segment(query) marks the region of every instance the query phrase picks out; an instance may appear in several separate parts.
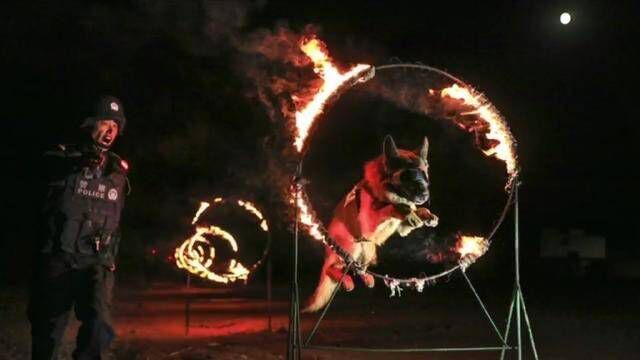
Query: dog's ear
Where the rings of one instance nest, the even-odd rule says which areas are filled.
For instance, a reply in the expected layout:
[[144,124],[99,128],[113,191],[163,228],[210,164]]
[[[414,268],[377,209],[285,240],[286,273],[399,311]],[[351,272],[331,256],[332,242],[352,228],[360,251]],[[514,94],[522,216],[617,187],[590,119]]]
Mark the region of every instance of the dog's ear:
[[398,149],[397,148],[393,139],[390,135],[386,135],[384,140],[383,147],[384,162],[385,166],[388,166],[395,158],[399,157]]
[[428,154],[429,146],[429,141],[427,137],[425,136],[421,147],[418,152],[418,154],[426,163]]

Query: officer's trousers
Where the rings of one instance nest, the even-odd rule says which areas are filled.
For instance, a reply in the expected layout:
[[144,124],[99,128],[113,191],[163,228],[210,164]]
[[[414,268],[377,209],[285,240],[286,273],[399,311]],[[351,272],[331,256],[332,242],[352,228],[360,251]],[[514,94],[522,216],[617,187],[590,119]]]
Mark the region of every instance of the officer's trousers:
[[76,348],[72,355],[75,360],[100,359],[102,351],[106,350],[115,337],[111,324],[110,308],[113,283],[113,273],[102,265],[92,265],[80,266],[63,253],[43,256],[39,261],[31,286],[31,296],[28,313],[31,322],[32,342],[32,360],[57,359],[58,353],[72,308],[81,324],[77,335]]

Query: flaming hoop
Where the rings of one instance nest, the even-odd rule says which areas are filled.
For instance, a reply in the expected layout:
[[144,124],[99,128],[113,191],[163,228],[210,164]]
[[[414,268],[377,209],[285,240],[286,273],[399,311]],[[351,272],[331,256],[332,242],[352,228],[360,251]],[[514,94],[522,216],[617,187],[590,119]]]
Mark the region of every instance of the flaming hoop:
[[[299,155],[301,165],[307,149],[310,132],[319,116],[333,99],[356,84],[365,82],[374,77],[376,72],[382,71],[411,69],[436,74],[447,81],[441,88],[426,88],[420,96],[424,115],[450,120],[459,128],[473,135],[480,150],[487,156],[504,162],[507,175],[505,190],[508,194],[504,208],[490,233],[485,237],[473,235],[459,235],[455,248],[461,257],[470,254],[479,254],[482,250],[480,244],[484,243],[489,244],[503,220],[512,201],[514,185],[518,175],[518,165],[516,153],[516,143],[505,120],[486,97],[461,80],[439,69],[419,64],[394,64],[374,67],[366,64],[358,64],[341,73],[332,62],[324,44],[314,37],[300,41],[300,48],[313,63],[315,72],[321,80],[320,85],[309,95],[309,89],[305,90],[306,98],[301,95],[293,95],[292,99],[298,108],[292,121],[295,139],[293,145]],[[436,275],[401,279],[378,274],[361,266],[329,238],[328,233],[316,215],[302,186],[295,186],[290,193],[290,202],[297,207],[297,219],[307,230],[311,237],[320,241],[335,251],[348,263],[354,264],[357,271],[363,271],[382,279],[394,294],[400,294],[401,286],[412,287],[421,292],[425,284],[431,284],[463,266],[457,265]]]
[[267,237],[265,248],[259,260],[248,267],[235,259],[231,259],[222,272],[214,270],[216,253],[214,244],[205,235],[227,243],[234,253],[238,253],[239,249],[235,237],[227,231],[215,225],[201,226],[196,226],[195,233],[175,249],[175,258],[177,267],[208,280],[226,284],[241,280],[247,281],[250,274],[254,271],[264,262],[270,247],[270,236],[268,222],[261,212],[253,203],[240,199],[224,199],[218,196],[212,203],[202,201],[192,220],[192,225],[196,225],[202,214],[212,206],[219,206],[225,203],[238,206],[255,219],[261,232],[265,233]]

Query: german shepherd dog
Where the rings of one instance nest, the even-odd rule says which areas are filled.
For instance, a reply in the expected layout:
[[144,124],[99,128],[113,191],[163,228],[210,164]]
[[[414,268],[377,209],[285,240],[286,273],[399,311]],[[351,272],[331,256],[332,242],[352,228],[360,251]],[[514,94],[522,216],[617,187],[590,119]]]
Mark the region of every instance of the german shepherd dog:
[[[429,200],[429,181],[427,156],[429,144],[426,136],[420,149],[414,152],[397,148],[392,137],[387,134],[383,144],[383,154],[364,165],[364,178],[340,202],[334,212],[334,216],[328,228],[329,236],[343,249],[355,259],[366,266],[376,264],[376,248],[383,245],[395,232],[404,237],[417,228],[424,226],[436,227],[439,219],[425,207],[419,207]],[[319,284],[303,312],[314,312],[325,306],[338,283],[342,279],[341,287],[350,292],[354,287],[353,279],[348,275],[343,275],[346,265],[343,259],[327,246],[326,257],[320,276]],[[360,276],[366,286],[374,287],[374,277],[363,272]]]

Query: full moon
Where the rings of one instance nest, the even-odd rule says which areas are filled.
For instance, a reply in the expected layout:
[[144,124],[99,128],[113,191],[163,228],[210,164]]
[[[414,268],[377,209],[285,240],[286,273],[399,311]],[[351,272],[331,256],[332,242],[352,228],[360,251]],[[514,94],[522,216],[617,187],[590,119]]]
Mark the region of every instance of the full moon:
[[560,15],[560,22],[564,25],[565,25],[569,24],[571,20],[571,15],[567,12],[565,12]]

